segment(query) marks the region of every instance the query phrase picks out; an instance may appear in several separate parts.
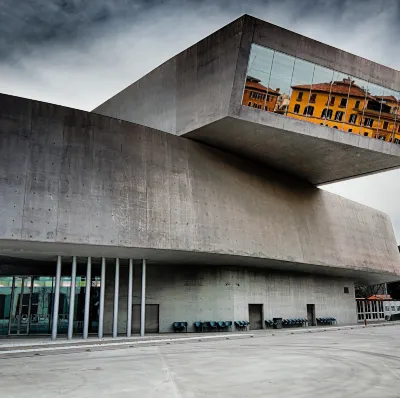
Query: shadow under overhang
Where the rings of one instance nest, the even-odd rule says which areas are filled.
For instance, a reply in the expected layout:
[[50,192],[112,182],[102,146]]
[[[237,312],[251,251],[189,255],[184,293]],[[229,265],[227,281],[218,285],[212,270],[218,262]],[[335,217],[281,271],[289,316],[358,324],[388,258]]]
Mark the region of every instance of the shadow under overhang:
[[289,174],[315,185],[325,184],[399,168],[400,164],[400,145],[334,129],[243,106],[239,117],[228,116],[183,135],[183,136],[269,167]]
[[373,269],[361,269],[341,267],[335,267],[324,264],[310,264],[286,261],[275,259],[226,254],[146,248],[140,248],[109,246],[103,246],[80,244],[39,242],[10,240],[0,240],[0,275],[22,274],[14,271],[19,267],[26,270],[30,267],[37,269],[41,267],[46,267],[46,271],[55,268],[58,254],[63,257],[63,264],[70,265],[72,256],[78,256],[82,262],[85,257],[92,257],[93,264],[100,263],[100,258],[105,257],[111,259],[120,258],[122,264],[127,263],[126,259],[132,258],[135,260],[146,259],[148,264],[189,266],[194,265],[215,266],[258,267],[276,271],[318,275],[346,278],[362,285],[369,285],[400,280],[400,275]]

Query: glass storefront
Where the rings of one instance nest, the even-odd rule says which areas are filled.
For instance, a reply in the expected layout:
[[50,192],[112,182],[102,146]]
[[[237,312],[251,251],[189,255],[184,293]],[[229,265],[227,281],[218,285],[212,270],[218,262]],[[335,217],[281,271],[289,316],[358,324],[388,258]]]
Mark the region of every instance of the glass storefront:
[[271,112],[348,132],[386,141],[400,144],[400,92],[385,88],[364,80],[267,48],[252,44],[242,102],[243,105],[264,111]]
[[[18,335],[51,334],[54,292],[55,288],[55,276],[1,276],[0,281],[0,335]],[[68,323],[71,288],[71,277],[61,277],[59,305],[58,334],[66,334],[68,329]],[[81,334],[83,330],[86,284],[86,278],[82,276],[77,276],[76,281],[74,307],[74,333]],[[91,280],[89,315],[89,333],[98,333],[100,285],[100,276],[93,276]]]

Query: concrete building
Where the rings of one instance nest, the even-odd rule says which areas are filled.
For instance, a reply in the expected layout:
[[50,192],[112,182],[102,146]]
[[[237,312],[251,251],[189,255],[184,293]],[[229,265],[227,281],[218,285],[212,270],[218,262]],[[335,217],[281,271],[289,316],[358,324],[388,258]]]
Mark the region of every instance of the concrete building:
[[[49,333],[56,335],[123,334],[173,331],[173,322],[187,322],[189,331],[195,331],[194,322],[248,320],[253,329],[264,327],[264,320],[279,317],[307,318],[312,325],[317,317],[335,317],[338,324],[358,322],[354,284],[382,283],[400,279],[400,258],[391,222],[383,213],[319,189],[317,185],[400,167],[400,146],[393,140],[385,141],[320,125],[286,116],[291,87],[340,80],[340,75],[381,87],[383,94],[400,99],[400,72],[390,69],[245,15],[181,53],[90,112],[4,95],[0,95],[0,335]],[[273,107],[266,104],[260,109],[241,104],[248,75],[280,95]],[[379,106],[377,120],[388,111],[387,105],[375,99]],[[343,101],[344,121],[350,112]]]

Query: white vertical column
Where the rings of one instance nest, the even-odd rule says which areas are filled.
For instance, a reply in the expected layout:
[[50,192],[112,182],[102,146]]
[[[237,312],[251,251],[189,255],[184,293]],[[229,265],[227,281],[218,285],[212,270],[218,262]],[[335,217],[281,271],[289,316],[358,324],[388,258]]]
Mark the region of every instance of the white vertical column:
[[89,321],[90,307],[90,301],[91,279],[91,257],[87,257],[87,264],[86,285],[85,297],[84,318],[83,338],[86,339],[88,338]]
[[76,256],[73,256],[72,265],[71,279],[70,292],[69,312],[68,323],[68,340],[72,339],[73,335],[74,317],[74,308],[75,294],[76,274],[77,260]]
[[128,293],[127,314],[127,337],[131,337],[132,321],[132,298],[133,270],[133,259],[129,259],[129,264],[128,289]]
[[58,256],[57,259],[56,273],[55,288],[53,303],[52,330],[52,340],[56,340],[57,336],[58,321],[59,299],[60,288],[61,272],[61,256]]
[[141,312],[140,331],[140,335],[143,337],[145,334],[145,304],[146,284],[146,261],[144,258],[142,261],[142,278],[141,299]]
[[116,258],[115,269],[115,279],[114,300],[113,321],[112,335],[114,338],[117,337],[118,327],[118,309],[119,289],[119,258]]
[[103,334],[104,312],[104,306],[105,284],[105,280],[106,264],[106,260],[103,256],[101,266],[100,294],[100,299],[99,318],[98,337],[103,339]]

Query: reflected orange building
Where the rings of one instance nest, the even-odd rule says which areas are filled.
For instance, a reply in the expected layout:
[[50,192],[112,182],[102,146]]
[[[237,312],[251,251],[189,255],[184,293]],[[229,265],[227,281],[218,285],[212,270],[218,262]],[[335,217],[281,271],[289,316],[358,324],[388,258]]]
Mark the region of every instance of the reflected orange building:
[[266,87],[261,84],[259,79],[249,76],[247,76],[244,94],[243,97],[243,105],[273,112],[275,108],[277,100],[280,94],[279,91],[279,87],[275,90]]
[[344,80],[310,85],[300,85],[292,86],[292,92],[286,115],[291,117],[326,126],[387,141],[400,142],[400,130],[398,100],[392,96],[384,96],[378,97],[370,95],[364,88],[360,87],[349,78],[342,79]]

